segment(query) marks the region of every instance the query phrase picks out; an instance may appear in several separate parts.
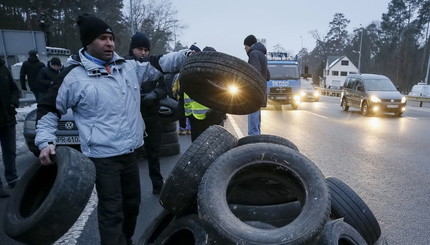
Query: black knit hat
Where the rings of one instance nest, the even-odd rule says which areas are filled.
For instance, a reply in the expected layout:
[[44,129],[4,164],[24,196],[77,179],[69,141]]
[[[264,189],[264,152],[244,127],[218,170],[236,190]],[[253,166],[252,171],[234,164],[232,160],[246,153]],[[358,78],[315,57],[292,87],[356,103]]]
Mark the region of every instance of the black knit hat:
[[201,49],[195,45],[194,44],[190,46],[189,49],[194,51],[198,53],[199,52],[201,52]]
[[250,46],[254,45],[257,41],[256,37],[254,35],[251,35],[247,36],[244,40],[244,45],[249,46]]
[[80,30],[80,38],[82,43],[84,47],[88,45],[89,44],[100,35],[106,33],[108,33],[114,35],[112,29],[107,23],[100,19],[92,15],[85,14],[78,17],[77,22],[78,25]]
[[51,57],[50,64],[52,65],[56,65],[61,66],[62,64],[61,65],[61,60],[59,58],[55,57],[53,57],[52,59]]
[[207,46],[205,48],[204,47],[202,51],[207,52],[216,52],[216,51],[213,47]]
[[136,48],[140,47],[147,48],[149,51],[150,49],[150,41],[148,37],[145,33],[140,32],[136,32],[132,37],[131,39],[130,46],[130,50]]

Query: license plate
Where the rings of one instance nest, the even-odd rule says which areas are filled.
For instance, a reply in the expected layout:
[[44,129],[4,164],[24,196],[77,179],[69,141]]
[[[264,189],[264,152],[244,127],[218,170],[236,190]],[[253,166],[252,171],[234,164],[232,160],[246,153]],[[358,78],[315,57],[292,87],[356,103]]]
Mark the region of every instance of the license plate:
[[387,108],[398,108],[398,105],[387,105]]
[[276,99],[280,100],[284,100],[288,97],[284,96],[278,96],[274,98],[276,98]]
[[57,145],[67,145],[80,144],[80,140],[79,136],[57,136]]

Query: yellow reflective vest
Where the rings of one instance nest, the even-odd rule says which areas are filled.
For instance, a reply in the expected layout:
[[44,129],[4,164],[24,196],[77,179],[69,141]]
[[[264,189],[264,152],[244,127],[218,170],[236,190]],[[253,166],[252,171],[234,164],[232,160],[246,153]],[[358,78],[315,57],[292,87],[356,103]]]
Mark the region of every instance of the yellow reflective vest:
[[193,100],[185,93],[184,94],[184,102],[185,116],[189,116],[192,115],[197,119],[202,120],[206,118],[206,113],[209,109],[209,108],[204,106],[197,102]]

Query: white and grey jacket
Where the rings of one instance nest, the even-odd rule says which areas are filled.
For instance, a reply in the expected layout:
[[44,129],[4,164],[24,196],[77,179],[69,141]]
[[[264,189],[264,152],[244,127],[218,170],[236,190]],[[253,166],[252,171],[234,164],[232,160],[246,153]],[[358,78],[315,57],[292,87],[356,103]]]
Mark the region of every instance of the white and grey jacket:
[[125,60],[115,53],[113,58],[109,65],[111,73],[108,73],[105,67],[98,65],[87,58],[81,49],[79,53],[80,61],[69,59],[69,68],[51,87],[48,94],[38,106],[38,117],[35,144],[41,149],[47,146],[49,141],[55,144],[56,140],[55,134],[60,116],[66,113],[69,107],[73,110],[74,119],[79,131],[79,135],[81,139],[81,150],[87,157],[102,158],[116,156],[132,152],[137,148],[143,145],[143,134],[145,127],[140,111],[140,86],[143,82],[155,80],[164,73],[177,73],[187,57],[190,50],[183,50],[161,56],[157,59],[150,62],[139,62],[132,60]]

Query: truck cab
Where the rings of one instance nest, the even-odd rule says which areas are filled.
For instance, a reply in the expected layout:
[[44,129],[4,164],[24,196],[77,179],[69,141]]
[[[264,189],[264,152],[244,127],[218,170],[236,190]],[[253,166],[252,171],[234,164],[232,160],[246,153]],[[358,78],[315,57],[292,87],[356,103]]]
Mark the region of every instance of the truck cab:
[[301,85],[299,63],[293,60],[287,60],[277,59],[273,57],[280,57],[268,52],[268,66],[270,74],[270,79],[267,83],[267,93],[268,103],[273,104],[277,110],[281,109],[283,105],[291,105],[292,109],[296,110],[301,101],[300,98],[300,93]]

